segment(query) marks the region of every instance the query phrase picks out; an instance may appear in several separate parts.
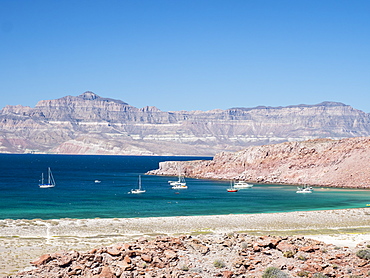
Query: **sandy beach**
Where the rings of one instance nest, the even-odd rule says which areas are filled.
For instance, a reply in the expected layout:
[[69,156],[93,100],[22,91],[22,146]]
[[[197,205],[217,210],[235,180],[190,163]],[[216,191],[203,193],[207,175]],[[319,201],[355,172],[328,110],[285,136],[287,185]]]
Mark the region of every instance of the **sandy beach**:
[[370,242],[370,207],[356,209],[332,210],[320,211],[304,211],[283,213],[261,214],[199,216],[164,217],[153,218],[97,219],[67,219],[45,220],[38,219],[30,220],[0,220],[0,276],[11,274],[31,266],[29,262],[34,260],[43,254],[61,251],[78,250],[83,251],[102,246],[108,246],[118,242],[129,242],[141,237],[154,237],[160,235],[166,235],[175,236],[183,234],[217,234],[239,232],[255,235],[302,235],[339,246],[355,246],[361,242]]

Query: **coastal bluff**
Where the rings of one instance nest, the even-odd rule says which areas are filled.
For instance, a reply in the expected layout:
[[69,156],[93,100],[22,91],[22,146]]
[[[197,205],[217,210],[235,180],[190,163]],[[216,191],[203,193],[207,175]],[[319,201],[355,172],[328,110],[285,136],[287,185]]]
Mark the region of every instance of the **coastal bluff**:
[[293,184],[332,187],[357,188],[370,189],[370,137],[358,137],[338,140],[324,139],[319,139],[297,142],[289,142],[271,145],[255,146],[233,153],[222,152],[217,154],[212,160],[206,161],[202,160],[178,162],[174,161],[160,162],[159,169],[150,171],[146,174],[157,175],[177,176],[179,167],[185,177],[195,178],[227,180],[244,180],[255,183]]

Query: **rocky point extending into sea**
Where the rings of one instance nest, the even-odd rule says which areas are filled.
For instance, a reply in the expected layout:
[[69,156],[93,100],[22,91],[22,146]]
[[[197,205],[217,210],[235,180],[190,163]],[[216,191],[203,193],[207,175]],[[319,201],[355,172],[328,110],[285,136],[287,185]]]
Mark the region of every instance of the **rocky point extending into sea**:
[[370,137],[358,137],[339,140],[319,139],[297,142],[289,142],[271,145],[249,147],[241,151],[233,153],[224,152],[217,154],[211,161],[188,161],[178,162],[170,161],[160,163],[159,169],[151,171],[147,174],[177,176],[179,167],[186,177],[209,179],[236,180],[244,180],[256,183],[264,183],[305,185],[332,187],[359,188],[370,189]]

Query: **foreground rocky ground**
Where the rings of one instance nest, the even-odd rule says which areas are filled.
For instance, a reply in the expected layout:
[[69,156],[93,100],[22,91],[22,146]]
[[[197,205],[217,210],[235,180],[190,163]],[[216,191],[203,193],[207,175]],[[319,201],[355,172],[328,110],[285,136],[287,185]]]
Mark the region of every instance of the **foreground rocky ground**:
[[[97,277],[101,278],[138,277],[261,277],[266,269],[273,267],[281,271],[278,276],[268,276],[271,277],[370,277],[370,242],[364,242],[354,248],[338,247],[315,240],[302,237],[261,236],[251,236],[246,234],[233,233],[229,234],[169,237],[158,237],[151,240],[141,238],[131,243],[121,243],[108,247],[103,247],[84,252],[71,251],[44,255],[32,263],[35,268],[31,270],[7,277],[19,278],[24,277]],[[360,258],[360,252],[368,254],[369,258]]]
[[[231,215],[195,216],[117,219],[65,219],[43,220],[38,219],[30,220],[0,220],[0,276],[20,277],[17,273],[30,266],[30,261],[34,261],[44,254],[58,254],[50,257],[58,258],[64,253],[73,254],[74,261],[61,268],[65,270],[80,264],[86,254],[90,254],[90,259],[95,260],[90,251],[96,249],[95,253],[104,254],[102,246],[116,246],[115,249],[123,251],[127,249],[117,248],[131,242],[137,242],[131,246],[141,246],[142,250],[148,249],[148,244],[137,239],[145,238],[150,242],[158,236],[169,238],[178,238],[180,234],[186,236],[179,238],[182,244],[178,250],[176,245],[172,246],[179,258],[170,262],[174,265],[168,265],[160,271],[180,269],[186,275],[194,275],[196,268],[202,269],[198,277],[207,277],[207,273],[204,269],[212,269],[218,273],[228,270],[238,273],[236,268],[230,268],[231,263],[238,254],[238,250],[254,239],[259,240],[259,236],[264,235],[289,236],[304,235],[305,239],[312,238],[332,245],[326,248],[328,252],[333,249],[337,253],[341,250],[351,254],[351,258],[358,259],[352,255],[356,252],[355,248],[358,243],[365,242],[370,245],[370,207],[365,208],[321,211],[304,211],[284,213]],[[186,247],[196,238],[210,249],[205,256]],[[222,235],[235,235],[241,236],[232,236],[233,247],[229,247],[217,242],[224,240]],[[265,265],[260,264],[261,268],[254,271],[247,268],[249,277],[258,277]],[[212,263],[217,260],[222,260],[227,266],[221,269],[215,268]],[[262,249],[255,255],[262,255],[274,262],[274,256],[266,254]],[[134,266],[140,256],[132,253],[130,265]],[[281,251],[270,246],[269,252],[281,256]],[[112,257],[116,263],[126,256],[117,255]],[[50,267],[60,259],[52,259],[46,267]],[[208,233],[208,237],[201,238],[189,237]],[[41,277],[34,274],[24,274],[23,277]],[[185,262],[186,252],[190,253],[189,263]],[[102,261],[100,265],[102,270],[107,261]],[[296,255],[294,261],[289,258],[288,262],[294,262],[300,255]],[[57,277],[59,276],[45,275],[42,277]],[[281,242],[288,242],[282,236]],[[130,247],[131,252],[138,247]],[[181,269],[183,265],[190,270]],[[317,255],[317,250],[310,258]],[[185,252],[180,248],[188,248]],[[255,260],[250,258],[244,260]]]

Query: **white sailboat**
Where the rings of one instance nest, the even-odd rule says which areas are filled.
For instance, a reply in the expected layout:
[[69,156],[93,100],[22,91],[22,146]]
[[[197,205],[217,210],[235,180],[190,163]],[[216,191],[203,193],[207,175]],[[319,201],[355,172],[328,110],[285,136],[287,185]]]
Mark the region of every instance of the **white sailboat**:
[[311,193],[313,192],[313,188],[312,187],[304,186],[302,187],[297,187],[297,189],[296,193],[301,193],[305,194],[307,193]]
[[172,187],[172,189],[186,189],[188,188],[186,184],[185,179],[183,177],[179,176],[179,180],[178,181],[174,181],[170,182],[170,184]]
[[141,175],[139,175],[139,185],[137,189],[132,189],[131,192],[133,194],[139,194],[147,192],[145,191],[147,190],[143,190],[141,187]]
[[186,184],[185,178],[181,176],[180,166],[179,168],[178,166],[178,180],[176,181],[169,181],[169,183],[172,187],[172,189],[186,189],[188,188]]
[[47,183],[44,183],[44,177],[43,172],[41,178],[41,183],[39,185],[40,188],[50,188],[55,187],[56,184],[50,168],[49,166],[48,169],[48,179]]

